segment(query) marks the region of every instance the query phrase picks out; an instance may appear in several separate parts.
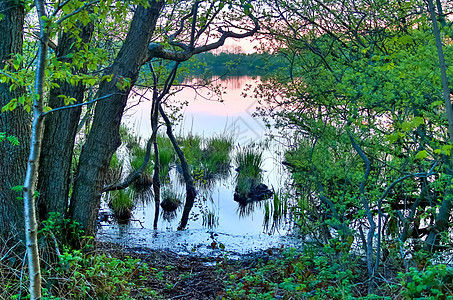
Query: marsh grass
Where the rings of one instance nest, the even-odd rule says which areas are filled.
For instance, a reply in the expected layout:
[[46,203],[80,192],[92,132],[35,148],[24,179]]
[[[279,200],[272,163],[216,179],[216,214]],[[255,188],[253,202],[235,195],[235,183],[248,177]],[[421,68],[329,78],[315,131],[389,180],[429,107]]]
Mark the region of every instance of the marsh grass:
[[121,179],[123,169],[123,165],[124,161],[119,159],[117,153],[115,152],[112,157],[107,171],[104,178],[105,183],[109,184],[119,182]]
[[205,169],[205,173],[218,174],[228,174],[230,169],[231,159],[231,151],[233,147],[233,136],[229,135],[220,135],[207,139],[205,149],[203,149],[203,156],[201,162]]
[[134,205],[133,200],[135,192],[131,189],[127,188],[128,189],[114,191],[110,191],[108,197],[108,204],[110,208],[111,208],[113,212],[113,216],[120,222],[127,222],[131,218]]
[[263,159],[263,151],[259,149],[259,146],[251,145],[243,148],[239,148],[236,154],[235,158],[235,162],[237,166],[236,185],[236,192],[240,200],[241,199],[247,199],[249,192],[250,194],[251,189],[255,187],[261,182],[263,170],[262,171]]
[[159,149],[159,169],[160,167],[159,177],[162,182],[168,182],[169,178],[169,174],[171,167],[175,164],[176,160],[176,153],[171,142],[169,138],[163,135],[157,135],[156,139]]
[[161,204],[160,204],[163,210],[167,212],[173,212],[177,209],[179,208],[182,203],[183,195],[179,193],[178,193],[173,190],[169,188],[164,188],[161,195],[162,199]]
[[235,157],[235,162],[237,166],[238,170],[238,174],[241,176],[245,176],[256,180],[261,181],[262,177],[263,151],[256,146],[249,146],[242,148],[240,148]]
[[230,171],[231,157],[231,151],[233,147],[233,137],[229,135],[219,135],[211,138],[205,139],[200,136],[189,133],[186,137],[179,137],[178,141],[189,165],[190,165],[193,177],[196,183],[205,187],[209,187],[215,179],[228,176]]
[[[136,181],[134,181],[131,187],[138,193],[143,193],[147,191],[152,186],[153,180],[152,181],[153,162],[154,161],[150,160],[147,165],[146,169],[144,171]],[[137,144],[130,149],[130,164],[133,171],[137,171],[142,165],[144,161],[146,153],[146,149]]]
[[190,133],[185,137],[180,137],[178,138],[178,142],[182,150],[189,165],[195,166],[201,161],[202,157],[202,144],[203,140],[201,136],[197,135],[192,135],[194,134]]
[[121,125],[119,131],[122,142],[125,144],[128,149],[132,149],[134,147],[139,146],[141,142],[141,138],[137,135],[133,133],[131,129],[124,125]]

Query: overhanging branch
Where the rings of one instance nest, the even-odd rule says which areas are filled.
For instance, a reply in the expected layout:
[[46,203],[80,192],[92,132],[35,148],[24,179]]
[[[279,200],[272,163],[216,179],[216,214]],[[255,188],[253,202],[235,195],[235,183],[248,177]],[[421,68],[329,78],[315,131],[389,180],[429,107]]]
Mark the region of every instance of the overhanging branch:
[[154,58],[159,58],[181,62],[186,61],[194,55],[216,49],[222,46],[225,42],[227,38],[235,38],[240,39],[253,36],[260,28],[257,18],[252,15],[248,15],[254,24],[254,28],[244,33],[238,33],[231,31],[226,31],[219,27],[218,30],[221,34],[221,37],[215,42],[194,48],[179,42],[176,44],[181,48],[186,50],[182,51],[177,51],[165,49],[164,46],[158,43],[153,43],[149,44],[148,51],[148,58],[145,60],[148,61]]

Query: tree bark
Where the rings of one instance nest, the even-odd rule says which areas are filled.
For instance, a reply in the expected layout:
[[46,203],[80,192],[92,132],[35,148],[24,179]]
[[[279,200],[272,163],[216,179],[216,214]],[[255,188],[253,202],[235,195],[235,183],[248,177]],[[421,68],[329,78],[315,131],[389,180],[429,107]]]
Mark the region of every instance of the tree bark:
[[[7,141],[0,143],[0,166],[1,170],[0,189],[0,235],[4,238],[10,235],[14,236],[15,240],[20,239],[24,239],[24,215],[23,202],[17,199],[21,194],[12,190],[11,187],[23,185],[27,165],[27,157],[29,152],[30,138],[30,116],[22,107],[18,107],[14,110],[0,113],[0,132],[4,132],[9,136],[15,136],[19,141],[19,145],[15,146]],[[0,69],[3,69],[6,63],[12,58],[14,54],[22,54],[24,29],[24,20],[25,16],[24,7],[16,2],[7,0],[0,0],[0,13],[5,16],[0,21]],[[12,99],[17,98],[23,94],[24,89],[18,89],[10,91],[10,83],[0,83],[0,108],[9,103]]]
[[[129,31],[122,47],[113,64],[106,73],[106,75],[112,74],[113,78],[110,82],[106,80],[101,83],[98,93],[97,98],[110,94],[114,94],[107,99],[97,103],[91,130],[84,145],[80,156],[78,169],[75,180],[69,211],[69,216],[74,220],[80,222],[88,235],[95,235],[97,214],[104,183],[103,176],[107,169],[112,156],[121,143],[119,132],[119,128],[123,112],[127,102],[128,95],[138,76],[141,66],[146,62],[148,47],[151,38],[164,1],[158,1],[152,0],[148,9],[140,6],[136,9]],[[121,89],[121,86],[126,80],[130,82]]]
[[[68,199],[71,177],[71,165],[75,138],[82,107],[63,110],[47,115],[44,122],[44,133],[42,147],[46,150],[42,152],[40,157],[39,176],[37,190],[41,193],[38,202],[40,220],[47,219],[49,212],[59,212],[61,219],[65,216],[68,206]],[[73,85],[65,81],[57,81],[58,87],[50,90],[48,101],[48,105],[52,108],[61,107],[65,105],[63,100],[57,96],[62,95],[76,99],[76,103],[83,102],[84,92],[85,86],[81,83]],[[56,50],[57,56],[60,61],[73,61],[65,56],[76,51],[79,50],[72,45],[78,40],[74,37],[72,32],[64,32]],[[91,39],[94,29],[94,24],[90,23],[86,26],[79,25],[81,32],[79,36],[82,40],[82,43],[88,43]],[[86,69],[73,70],[73,74],[82,74],[86,73]]]

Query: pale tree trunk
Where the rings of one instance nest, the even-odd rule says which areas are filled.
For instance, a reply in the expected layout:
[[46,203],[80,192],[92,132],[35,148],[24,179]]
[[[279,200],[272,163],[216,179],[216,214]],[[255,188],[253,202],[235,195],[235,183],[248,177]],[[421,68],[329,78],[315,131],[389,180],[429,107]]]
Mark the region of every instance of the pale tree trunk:
[[30,150],[25,180],[23,188],[25,215],[25,233],[30,283],[29,292],[30,290],[30,299],[41,299],[41,276],[38,247],[36,213],[34,197],[36,183],[38,171],[38,162],[41,149],[42,135],[42,123],[45,70],[48,45],[48,40],[47,25],[43,18],[46,14],[43,0],[36,0],[35,3],[37,11],[40,31],[39,48],[37,56],[37,63],[35,77],[35,84],[33,98],[33,115]]
[[[433,32],[435,37],[441,75],[441,79],[448,123],[448,131],[450,144],[453,144],[453,111],[451,102],[449,85],[444,55],[442,47],[442,42],[433,3],[433,0],[428,0],[428,4],[429,12],[433,26]],[[445,194],[437,215],[434,228],[430,232],[426,240],[428,250],[433,250],[439,244],[440,238],[440,233],[446,231],[449,226],[449,221],[450,215],[453,205],[453,183],[449,180],[446,187]],[[453,177],[453,155],[450,155],[449,165],[447,167],[447,174],[451,180]]]
[[[71,165],[75,138],[82,107],[77,108],[67,109],[55,112],[46,116],[44,122],[44,133],[42,147],[45,151],[41,153],[40,159],[38,184],[37,189],[40,194],[38,202],[39,214],[41,220],[48,218],[50,212],[59,212],[62,219],[67,212],[71,173]],[[50,90],[48,104],[52,108],[61,107],[65,105],[63,100],[57,96],[62,95],[76,99],[77,103],[83,102],[85,86],[81,83],[73,85],[65,81],[57,81],[59,86]],[[57,56],[60,61],[70,62],[72,60],[65,57],[67,55],[78,50],[74,48],[73,44],[77,41],[72,32],[65,32],[60,39],[56,52]],[[91,39],[94,29],[93,23],[90,23],[86,26],[78,25],[81,32],[79,36],[82,40],[82,43],[88,43]],[[80,70],[73,70],[73,74],[81,74],[86,73],[86,69]]]
[[[0,168],[1,172],[0,181],[0,237],[7,238],[12,236],[15,240],[24,239],[24,215],[23,202],[15,198],[22,195],[12,190],[12,187],[22,185],[24,181],[27,165],[26,163],[29,151],[30,139],[30,115],[19,105],[15,110],[0,113],[0,132],[4,132],[9,136],[15,136],[19,141],[19,145],[15,146],[7,141],[0,143]],[[21,54],[23,46],[23,33],[25,12],[23,6],[15,2],[8,0],[0,0],[0,12],[4,17],[0,21],[0,70],[2,70],[14,54]],[[24,90],[20,88],[10,91],[10,83],[0,83],[0,108],[9,103],[11,99],[17,98],[23,94]]]
[[[119,128],[123,112],[127,102],[128,95],[138,76],[141,67],[148,57],[147,49],[164,1],[152,1],[147,9],[139,5],[134,15],[129,31],[122,47],[113,64],[106,73],[113,75],[113,79],[109,82],[105,80],[100,85],[97,98],[110,94],[114,94],[108,98],[97,103],[91,130],[83,147],[79,160],[79,165],[75,179],[71,201],[69,209],[69,214],[72,219],[81,223],[87,235],[96,235],[96,223],[104,181],[103,178],[113,154],[121,143],[119,132]],[[118,88],[117,83],[122,83],[128,80],[129,84],[122,89]]]

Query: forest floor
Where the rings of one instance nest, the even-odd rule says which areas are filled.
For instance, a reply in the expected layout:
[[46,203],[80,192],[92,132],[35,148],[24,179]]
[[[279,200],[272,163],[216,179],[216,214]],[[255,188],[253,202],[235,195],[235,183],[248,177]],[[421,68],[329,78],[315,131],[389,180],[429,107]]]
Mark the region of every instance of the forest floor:
[[[120,259],[131,258],[138,259],[147,264],[149,268],[154,274],[154,276],[147,276],[142,285],[155,292],[158,299],[185,299],[190,300],[195,299],[199,300],[204,299],[222,299],[228,278],[232,274],[240,273],[251,268],[257,264],[259,260],[264,261],[268,260],[279,253],[278,249],[270,250],[244,255],[238,259],[229,259],[227,255],[216,257],[203,257],[192,255],[179,255],[169,251],[155,250],[141,247],[131,248],[126,248],[122,246],[110,243],[98,243],[98,252]],[[141,299],[138,290],[136,294],[132,293],[131,296]]]

